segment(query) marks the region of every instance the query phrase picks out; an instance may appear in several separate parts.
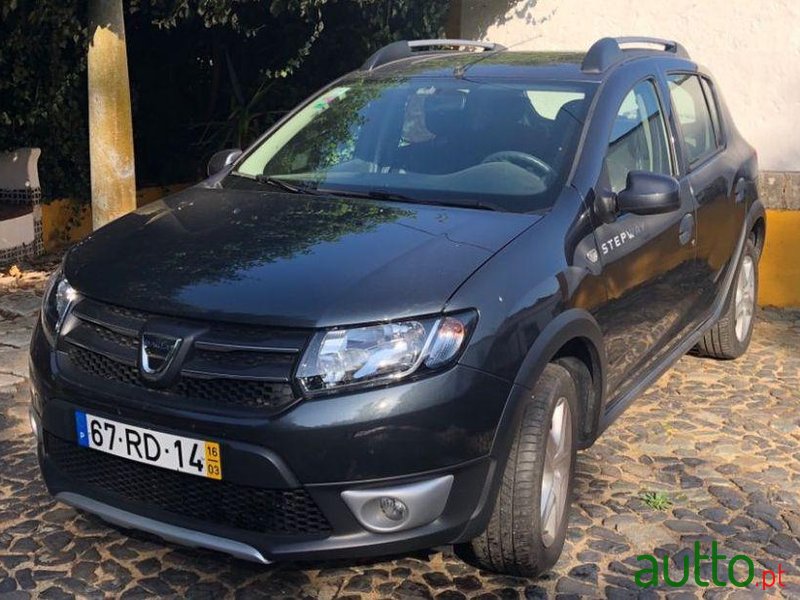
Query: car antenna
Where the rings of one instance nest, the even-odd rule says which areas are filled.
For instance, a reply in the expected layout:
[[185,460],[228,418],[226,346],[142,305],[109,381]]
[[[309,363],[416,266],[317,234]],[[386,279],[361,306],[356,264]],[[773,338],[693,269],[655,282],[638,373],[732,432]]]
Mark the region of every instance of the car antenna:
[[480,53],[477,58],[465,64],[456,66],[453,72],[454,77],[461,79],[466,75],[467,70],[476,64],[488,58],[510,50],[520,45],[525,44],[543,36],[540,34],[525,39],[506,47],[505,46],[493,51]]

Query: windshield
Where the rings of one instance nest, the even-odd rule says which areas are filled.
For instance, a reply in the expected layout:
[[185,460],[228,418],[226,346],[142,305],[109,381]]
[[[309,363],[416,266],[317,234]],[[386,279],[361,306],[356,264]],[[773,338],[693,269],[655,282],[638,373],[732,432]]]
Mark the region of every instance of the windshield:
[[250,152],[234,174],[252,177],[291,190],[314,190],[346,194],[527,212],[547,209],[553,204],[569,172],[593,87],[578,83],[473,81],[460,79],[405,79],[360,81],[334,87],[317,96]]

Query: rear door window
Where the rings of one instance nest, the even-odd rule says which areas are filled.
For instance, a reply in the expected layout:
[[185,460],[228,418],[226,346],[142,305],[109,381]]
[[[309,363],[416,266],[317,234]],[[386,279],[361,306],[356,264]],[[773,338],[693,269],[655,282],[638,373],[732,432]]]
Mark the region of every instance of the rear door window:
[[708,79],[704,78],[701,78],[701,83],[704,91],[716,137],[716,142],[718,147],[723,144],[723,134],[717,106],[717,100],[712,86]]
[[687,157],[687,161],[691,167],[716,151],[719,144],[719,129],[715,129],[711,111],[702,87],[701,80],[698,76],[687,74],[674,74],[669,76],[669,85],[673,109],[682,132]]

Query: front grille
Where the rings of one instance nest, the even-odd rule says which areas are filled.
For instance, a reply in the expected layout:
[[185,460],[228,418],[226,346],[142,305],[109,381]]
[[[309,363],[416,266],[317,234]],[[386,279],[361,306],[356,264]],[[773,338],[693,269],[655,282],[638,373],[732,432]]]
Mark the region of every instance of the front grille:
[[[149,389],[152,393],[178,399],[182,397],[193,398],[218,406],[228,406],[264,409],[274,409],[287,406],[295,400],[291,386],[255,381],[224,379],[193,379],[184,377],[165,390]],[[145,385],[140,379],[137,367],[115,361],[103,355],[77,347],[71,347],[67,352],[72,363],[85,373],[92,376],[144,389]]]
[[195,351],[194,357],[199,361],[228,366],[249,367],[260,367],[270,365],[274,365],[284,361],[287,368],[291,368],[294,362],[292,355],[280,355],[284,358],[276,358],[275,355],[243,351],[215,352],[204,350]]
[[256,381],[248,381],[225,379],[197,379],[183,378],[174,387],[172,392],[179,395],[197,398],[211,402],[216,402],[256,408],[277,408],[286,406],[295,400],[291,386],[274,384]]
[[329,523],[309,494],[303,489],[264,489],[241,485],[226,481],[216,481],[143,464],[79,446],[45,432],[45,445],[48,456],[58,468],[72,478],[128,501],[158,508],[178,515],[249,531],[275,535],[300,536],[322,536],[332,531]]
[[91,329],[92,332],[100,338],[112,344],[115,344],[124,347],[136,349],[138,345],[136,338],[123,335],[102,326],[88,322],[85,326]]
[[120,316],[136,320],[141,320],[143,321],[147,319],[149,315],[144,312],[115,305],[106,305],[107,310],[112,313]]
[[85,373],[104,379],[135,386],[142,385],[136,368],[113,360],[103,355],[83,349],[79,347],[70,347],[67,352],[72,362]]
[[271,413],[283,410],[298,400],[291,385],[291,376],[297,359],[307,340],[307,332],[234,324],[216,323],[212,324],[174,319],[175,323],[190,332],[196,332],[194,345],[181,366],[180,376],[169,387],[156,389],[148,386],[142,379],[136,366],[139,350],[139,332],[146,327],[149,320],[157,318],[160,323],[170,319],[83,298],[72,311],[71,322],[59,344],[60,357],[68,359],[66,375],[82,380],[86,377],[115,383],[139,391],[146,389],[155,397],[175,402],[187,401],[195,408],[237,407]]

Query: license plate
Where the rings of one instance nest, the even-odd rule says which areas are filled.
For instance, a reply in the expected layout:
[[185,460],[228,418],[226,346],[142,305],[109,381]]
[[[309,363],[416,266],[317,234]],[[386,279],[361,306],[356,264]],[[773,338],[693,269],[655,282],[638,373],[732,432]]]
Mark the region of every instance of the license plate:
[[218,443],[164,433],[122,423],[76,410],[75,415],[78,445],[150,465],[203,477],[222,480],[221,454]]

